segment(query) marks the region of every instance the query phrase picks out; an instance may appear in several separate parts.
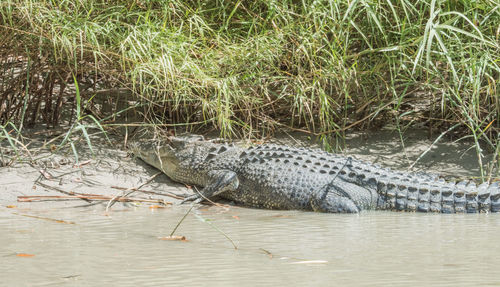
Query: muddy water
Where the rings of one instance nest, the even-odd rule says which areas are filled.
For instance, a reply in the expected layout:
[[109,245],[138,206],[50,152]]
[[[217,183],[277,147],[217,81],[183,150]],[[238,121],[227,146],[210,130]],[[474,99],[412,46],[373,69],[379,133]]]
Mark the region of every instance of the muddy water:
[[[102,207],[91,209],[62,208],[40,211],[28,209],[24,210],[0,209],[0,270],[2,286],[138,286],[257,286],[305,286],[420,285],[463,286],[500,285],[500,244],[500,214],[448,215],[379,212],[365,212],[358,215],[341,215],[291,211],[271,211],[232,207],[228,208],[214,207],[192,210],[175,234],[186,236],[187,241],[165,241],[160,238],[169,235],[189,206],[175,206],[164,209],[153,210],[146,207],[139,207],[105,213]],[[212,226],[226,234],[237,246],[236,251],[231,242]],[[66,223],[46,219],[64,220]],[[22,215],[39,216],[34,218]],[[202,220],[209,220],[210,225]]]

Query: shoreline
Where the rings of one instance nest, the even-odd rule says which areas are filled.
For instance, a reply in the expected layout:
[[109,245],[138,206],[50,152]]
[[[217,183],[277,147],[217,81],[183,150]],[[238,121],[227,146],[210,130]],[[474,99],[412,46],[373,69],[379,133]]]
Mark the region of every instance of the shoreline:
[[[153,206],[161,206],[163,201],[166,205],[178,203],[178,199],[171,197],[172,193],[177,194],[184,194],[190,191],[186,186],[173,182],[164,174],[157,175],[148,182],[159,171],[120,149],[113,149],[108,145],[96,143],[94,156],[83,150],[78,164],[69,156],[48,153],[46,164],[32,165],[25,163],[15,163],[9,167],[0,167],[0,205],[21,208],[46,208],[88,206],[94,205],[84,199],[97,199],[105,209],[111,199],[116,200],[120,195],[132,192],[128,196],[136,201],[113,204],[113,209],[136,205]],[[406,170],[424,151],[429,150],[414,166],[413,171],[423,171],[454,179],[475,178],[480,174],[476,156],[467,142],[451,142],[443,140],[433,145],[433,141],[427,138],[424,131],[415,130],[405,134],[405,149],[403,149],[397,133],[381,131],[372,134],[366,133],[354,133],[346,136],[346,149],[341,153],[397,170]],[[317,143],[312,142],[308,135],[295,133],[281,134],[270,141],[279,144],[318,147]],[[149,193],[133,190],[144,184],[140,189]],[[32,202],[22,202],[18,200],[32,200]],[[47,201],[38,202],[39,198]]]

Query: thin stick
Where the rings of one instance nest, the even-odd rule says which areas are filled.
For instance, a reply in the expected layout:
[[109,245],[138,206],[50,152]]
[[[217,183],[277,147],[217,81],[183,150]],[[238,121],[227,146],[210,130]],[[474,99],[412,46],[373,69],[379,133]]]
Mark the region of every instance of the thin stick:
[[[19,202],[23,202],[46,201],[57,201],[78,199],[82,199],[84,198],[89,200],[98,201],[109,201],[112,197],[101,195],[77,195],[55,196],[34,195],[30,196],[17,196]],[[158,203],[167,205],[168,204],[172,204],[171,202],[167,202],[163,200],[159,199],[149,199],[122,197],[116,198],[116,201],[125,202],[137,202]]]
[[118,186],[112,186],[110,187],[115,189],[122,190],[132,190],[144,193],[171,197],[177,199],[183,199],[186,197],[170,192],[166,191],[165,193],[150,191],[139,189],[122,187]]
[[206,197],[198,190],[196,186],[193,186],[195,191],[201,196],[199,197],[201,197],[210,203],[216,206],[221,207],[228,208],[231,206],[227,205],[226,205],[218,203],[212,201]]
[[420,160],[430,151],[435,144],[437,144],[442,137],[460,125],[461,124],[455,124],[447,130],[439,135],[433,143],[423,152],[420,155],[408,168],[408,170],[411,170],[417,163]]
[[235,249],[237,250],[238,248],[237,246],[231,238],[225,233],[216,226],[212,224],[212,223],[208,221],[204,218],[199,215],[196,214],[194,215],[202,221],[208,224],[213,228],[220,233],[230,241],[234,248]]
[[[78,194],[73,192],[68,192],[61,189],[57,187],[51,186],[43,183],[37,180],[35,184],[39,185],[47,189],[50,189],[64,194],[72,196],[76,194]],[[91,202],[91,200],[82,197],[81,199],[87,201],[87,202]]]
[[46,220],[60,223],[69,224],[75,224],[75,222],[62,220],[55,219],[46,217],[42,217],[33,215],[26,214],[22,214],[14,212],[13,213],[13,214],[22,216],[27,217],[38,219]]
[[117,194],[109,201],[106,207],[106,212],[108,212],[109,208],[116,202],[116,198],[120,197],[121,198],[127,197],[129,195],[138,190],[143,186],[149,183],[156,177],[161,174],[163,173],[161,172],[159,172],[149,178],[143,183],[136,187],[133,187],[127,190],[130,191],[124,195],[125,191],[123,191],[121,196]]
[[177,224],[170,234],[170,237],[172,237],[175,232],[180,225],[191,211],[193,209],[194,205],[193,203],[190,208],[187,212]]

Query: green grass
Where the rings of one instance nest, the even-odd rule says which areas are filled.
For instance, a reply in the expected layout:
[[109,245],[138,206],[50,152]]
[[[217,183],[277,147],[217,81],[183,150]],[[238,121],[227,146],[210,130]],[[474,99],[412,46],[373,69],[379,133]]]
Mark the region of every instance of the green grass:
[[[456,125],[461,135],[472,139],[481,164],[485,148],[498,154],[500,58],[500,4],[496,1],[411,1],[403,0],[369,1],[365,0],[337,1],[109,1],[2,0],[0,7],[0,105],[10,105],[10,112],[0,110],[0,121],[33,124],[42,122],[55,127],[66,112],[60,108],[58,90],[71,83],[72,75],[95,90],[104,87],[127,87],[140,98],[144,122],[174,126],[185,123],[200,123],[219,129],[223,136],[263,136],[281,127],[305,130],[329,143],[333,137],[341,139],[346,131],[356,129],[371,129],[392,123],[400,133],[417,122],[439,133]],[[12,61],[13,56],[31,60],[26,67]],[[26,119],[22,108],[27,98]],[[99,119],[87,119],[92,125]]]

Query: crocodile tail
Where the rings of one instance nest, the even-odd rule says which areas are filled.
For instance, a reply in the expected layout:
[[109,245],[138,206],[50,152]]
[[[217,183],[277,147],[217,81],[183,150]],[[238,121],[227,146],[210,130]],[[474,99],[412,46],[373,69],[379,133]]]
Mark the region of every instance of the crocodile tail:
[[464,181],[458,183],[441,180],[428,182],[424,179],[416,180],[410,181],[389,181],[379,180],[377,183],[377,192],[379,196],[377,206],[378,209],[401,211],[420,212],[463,213],[492,212],[500,212],[500,190],[498,182],[492,184],[484,183],[478,186],[474,182]]

